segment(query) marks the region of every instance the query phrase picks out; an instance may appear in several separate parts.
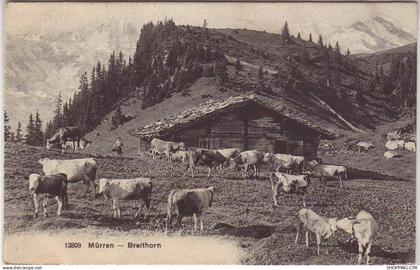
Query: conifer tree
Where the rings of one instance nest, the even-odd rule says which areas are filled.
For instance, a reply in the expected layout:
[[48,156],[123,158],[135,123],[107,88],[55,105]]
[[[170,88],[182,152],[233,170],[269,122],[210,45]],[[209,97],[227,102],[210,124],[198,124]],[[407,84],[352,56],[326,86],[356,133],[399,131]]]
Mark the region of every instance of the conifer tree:
[[33,141],[34,145],[38,146],[42,146],[43,144],[43,137],[44,137],[42,129],[42,121],[39,114],[39,112],[37,109],[34,122]]
[[308,41],[311,42],[312,42],[312,34],[310,32]]
[[301,40],[301,36],[300,32],[298,32],[297,39],[300,40]]
[[32,113],[30,113],[28,123],[26,127],[26,130],[25,143],[29,145],[34,145],[34,130],[35,128],[34,121]]
[[317,42],[320,47],[323,48],[324,47],[323,40],[321,35],[319,35],[318,42]]
[[5,109],[4,114],[4,140],[6,141],[10,141],[11,136],[11,132],[10,130],[11,128],[9,124],[10,119],[9,118],[7,111]]
[[286,21],[284,26],[282,30],[282,36],[284,41],[287,42],[289,41],[290,37],[290,35],[288,27],[287,21]]
[[21,122],[19,120],[18,125],[16,131],[15,141],[19,143],[20,141],[21,143],[23,139],[22,128]]

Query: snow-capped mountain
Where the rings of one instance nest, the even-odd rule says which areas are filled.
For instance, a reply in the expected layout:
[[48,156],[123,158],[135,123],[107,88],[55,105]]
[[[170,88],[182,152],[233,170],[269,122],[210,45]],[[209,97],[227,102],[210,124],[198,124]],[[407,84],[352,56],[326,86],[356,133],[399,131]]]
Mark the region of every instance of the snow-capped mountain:
[[376,17],[361,21],[357,21],[346,27],[340,27],[337,29],[323,35],[325,40],[334,45],[337,40],[343,50],[349,48],[352,53],[368,53],[381,51],[391,49],[411,43],[416,42],[416,35],[398,26],[397,24],[385,19],[381,17]]
[[96,62],[106,63],[113,50],[117,53],[122,50],[126,58],[134,53],[139,32],[132,24],[121,20],[113,20],[107,23],[82,28],[76,31],[55,33],[36,33],[11,35],[6,33],[5,92],[4,90],[5,106],[11,118],[12,129],[14,130],[19,120],[25,126],[30,112],[34,113],[38,107],[42,118],[46,120],[51,118],[55,101],[59,92],[62,92],[63,100],[67,100],[78,88],[79,78],[86,70],[89,74]]

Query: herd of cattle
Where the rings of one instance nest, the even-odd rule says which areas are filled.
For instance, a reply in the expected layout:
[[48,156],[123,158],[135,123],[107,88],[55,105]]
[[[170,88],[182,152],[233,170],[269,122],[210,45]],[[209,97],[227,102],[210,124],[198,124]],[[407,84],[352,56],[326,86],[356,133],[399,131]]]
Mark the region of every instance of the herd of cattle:
[[[303,206],[306,207],[305,195],[311,182],[311,178],[319,178],[323,184],[325,179],[332,178],[340,181],[340,186],[343,187],[343,180],[347,179],[347,169],[343,166],[320,164],[316,161],[305,162],[305,157],[285,154],[264,153],[256,150],[241,151],[235,148],[214,150],[192,147],[186,151],[184,143],[169,142],[154,138],[151,142],[151,153],[153,158],[163,154],[170,163],[179,160],[187,165],[186,169],[191,171],[191,176],[194,177],[196,166],[204,166],[208,168],[209,178],[213,169],[221,171],[222,179],[224,170],[233,167],[241,172],[241,176],[252,175],[258,177],[261,167],[265,164],[269,169],[269,174],[273,195],[274,207],[278,207],[277,197],[280,192],[303,195]],[[47,218],[47,199],[55,196],[58,206],[57,215],[61,215],[62,208],[68,205],[67,184],[82,181],[86,186],[85,197],[91,185],[93,185],[92,196],[103,195],[106,200],[112,200],[113,218],[121,218],[119,200],[133,200],[139,203],[135,216],[139,215],[145,206],[150,210],[153,182],[151,178],[116,179],[101,178],[96,180],[98,162],[93,158],[58,160],[45,158],[39,160],[43,171],[42,175],[34,173],[29,176],[29,189],[33,195],[35,209],[34,218],[38,215],[39,202],[42,198],[43,215]],[[309,209],[303,208],[297,214],[298,219],[296,240],[297,244],[299,233],[303,228],[306,232],[306,243],[308,247],[308,231],[313,232],[316,236],[319,256],[319,248],[322,239],[328,239],[337,229],[341,228],[357,238],[359,246],[359,263],[365,254],[368,263],[369,261],[370,248],[377,232],[377,226],[375,220],[369,213],[362,211],[355,218],[347,217],[340,220],[322,217]],[[214,187],[192,189],[176,189],[169,192],[167,203],[166,234],[171,226],[171,218],[174,214],[179,228],[183,217],[194,217],[194,231],[196,231],[200,221],[200,231],[204,230],[201,216],[206,209],[212,206],[215,191]]]

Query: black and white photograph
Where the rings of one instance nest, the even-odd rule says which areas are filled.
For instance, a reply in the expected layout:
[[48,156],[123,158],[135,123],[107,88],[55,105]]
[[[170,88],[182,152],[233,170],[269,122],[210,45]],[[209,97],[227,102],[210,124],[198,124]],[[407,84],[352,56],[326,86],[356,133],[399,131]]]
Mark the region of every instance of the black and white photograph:
[[416,263],[416,160],[417,2],[112,2],[10,2],[4,4],[3,55],[4,144],[3,215],[3,260],[5,264],[51,265],[108,265],[389,265],[412,265]]

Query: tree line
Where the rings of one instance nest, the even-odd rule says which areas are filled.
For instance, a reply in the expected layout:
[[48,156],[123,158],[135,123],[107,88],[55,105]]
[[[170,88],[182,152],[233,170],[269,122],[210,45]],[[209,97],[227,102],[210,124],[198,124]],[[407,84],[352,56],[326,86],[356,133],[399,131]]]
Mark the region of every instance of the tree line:
[[28,122],[26,128],[26,133],[24,134],[22,129],[22,125],[19,120],[17,128],[15,132],[11,131],[10,120],[9,116],[6,110],[4,112],[4,140],[7,142],[12,142],[23,143],[34,146],[40,146],[44,145],[45,138],[42,125],[42,120],[37,109],[35,116],[30,112]]

